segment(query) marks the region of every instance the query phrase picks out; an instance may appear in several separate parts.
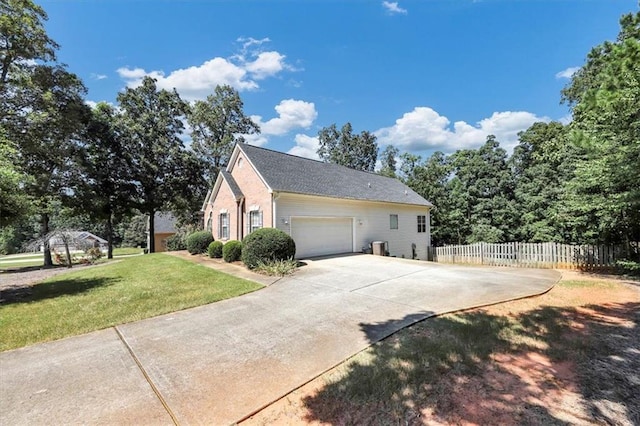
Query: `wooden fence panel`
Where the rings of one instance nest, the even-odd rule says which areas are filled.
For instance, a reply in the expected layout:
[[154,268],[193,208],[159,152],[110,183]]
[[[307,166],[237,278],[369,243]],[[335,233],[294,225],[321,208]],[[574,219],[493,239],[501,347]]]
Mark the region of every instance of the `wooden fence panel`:
[[483,243],[478,243],[467,245],[454,245],[429,248],[429,258],[442,263],[462,263],[498,266],[542,268],[575,269],[604,269],[613,267],[623,248],[616,246],[569,245],[556,243],[529,243],[512,242],[503,244]]

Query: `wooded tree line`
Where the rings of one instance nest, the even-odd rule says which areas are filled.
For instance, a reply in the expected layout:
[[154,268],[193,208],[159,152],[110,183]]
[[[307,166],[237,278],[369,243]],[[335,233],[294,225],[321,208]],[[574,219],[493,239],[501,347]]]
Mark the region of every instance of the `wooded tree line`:
[[[519,142],[510,157],[493,135],[489,137],[479,149],[463,149],[451,154],[436,152],[426,160],[388,145],[380,157],[381,174],[398,177],[436,206],[432,213],[432,238],[434,245],[486,242],[556,242],[586,244],[622,244],[631,252],[632,243],[640,241],[640,13],[623,15],[620,21],[621,29],[617,39],[594,47],[588,55],[585,64],[577,71],[561,94],[561,101],[571,107],[572,121],[568,124],[538,122],[519,134]],[[318,153],[322,159],[371,172],[377,160],[378,147],[374,136],[366,132],[354,136],[348,122],[339,132],[334,126],[319,132],[320,149]]]
[[[242,134],[259,133],[259,127],[244,115],[242,102],[237,91],[228,86],[217,87],[207,99],[190,105],[176,92],[158,88],[154,79],[145,77],[138,87],[126,89],[117,95],[117,105],[102,103],[92,108],[85,101],[86,89],[81,80],[56,60],[57,45],[46,33],[43,24],[47,19],[46,12],[30,0],[1,0],[0,5],[0,190],[0,243],[33,237],[33,222],[37,220],[40,236],[48,235],[52,224],[74,224],[99,223],[102,231],[98,233],[108,239],[111,258],[114,238],[124,222],[134,229],[139,226],[133,216],[140,213],[149,217],[150,234],[154,228],[154,212],[170,210],[178,214],[183,222],[194,221],[209,184],[227,160],[234,142],[242,141]],[[183,141],[187,121],[191,127],[192,147],[186,147]],[[45,265],[51,265],[51,255],[45,240]],[[148,251],[154,252],[153,238]],[[125,238],[121,228],[119,237]]]

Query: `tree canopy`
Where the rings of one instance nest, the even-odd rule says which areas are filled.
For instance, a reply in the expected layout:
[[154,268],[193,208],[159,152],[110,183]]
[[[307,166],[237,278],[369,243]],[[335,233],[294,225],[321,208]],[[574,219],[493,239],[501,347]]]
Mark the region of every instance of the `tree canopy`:
[[236,143],[244,141],[243,135],[260,133],[259,126],[243,113],[243,103],[237,91],[229,85],[217,85],[213,95],[208,95],[205,101],[199,100],[195,101],[188,117],[188,122],[192,129],[191,135],[192,139],[192,148],[207,164],[207,179],[212,185],[221,168],[227,165],[233,148]]
[[335,124],[320,130],[318,134],[319,146],[317,153],[323,161],[336,164],[342,165],[353,169],[373,172],[375,168],[378,154],[378,147],[376,141],[376,136],[367,131],[363,131],[359,134],[353,134],[352,125],[347,122],[339,131]]

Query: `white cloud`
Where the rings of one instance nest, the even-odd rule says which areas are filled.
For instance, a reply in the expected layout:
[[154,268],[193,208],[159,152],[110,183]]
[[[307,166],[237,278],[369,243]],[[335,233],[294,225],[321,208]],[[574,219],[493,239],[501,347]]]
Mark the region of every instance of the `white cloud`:
[[555,74],[556,79],[569,79],[581,68],[579,67],[570,67],[568,68]]
[[245,134],[241,136],[244,138],[245,142],[251,145],[257,146],[261,146],[265,145],[268,141],[268,137],[262,134]]
[[128,87],[136,87],[140,85],[143,77],[148,76],[156,79],[158,88],[170,90],[175,88],[183,98],[188,100],[203,99],[214,91],[215,86],[224,84],[229,85],[240,91],[259,89],[258,81],[275,76],[286,70],[295,71],[286,61],[286,56],[276,51],[258,51],[257,48],[270,41],[268,38],[258,40],[252,38],[246,39],[242,38],[237,40],[244,43],[240,52],[228,58],[216,57],[206,61],[199,65],[172,71],[168,74],[161,70],[148,71],[139,67],[122,67],[117,70],[118,75],[125,81]]
[[312,125],[317,117],[317,113],[314,103],[300,100],[288,99],[282,101],[274,108],[278,114],[278,117],[273,118],[265,122],[262,121],[262,117],[255,115],[250,118],[260,126],[262,134],[267,135],[283,135],[296,128],[307,128]]
[[386,9],[389,14],[406,14],[408,13],[406,9],[400,7],[398,3],[398,2],[383,1],[382,6]]
[[275,75],[286,68],[286,65],[284,61],[285,56],[275,51],[271,51],[267,52],[263,52],[259,54],[254,61],[245,64],[245,69],[257,80],[261,80]]
[[312,137],[307,135],[301,134],[297,134],[294,139],[296,144],[295,146],[291,148],[288,152],[290,154],[312,159],[319,160],[320,158],[317,153],[319,146],[318,136]]
[[91,78],[98,80],[108,79],[108,76],[104,74],[91,73]]
[[551,121],[546,117],[539,117],[529,112],[519,111],[493,112],[492,116],[479,121],[474,126],[462,121],[457,121],[451,126],[450,120],[428,107],[416,107],[413,111],[406,113],[390,127],[380,129],[375,132],[380,145],[392,144],[402,149],[410,151],[417,151],[437,149],[447,152],[452,152],[458,149],[476,148],[485,142],[487,135],[494,134],[504,149],[511,150],[518,142],[517,133],[526,129],[536,122],[541,121]]

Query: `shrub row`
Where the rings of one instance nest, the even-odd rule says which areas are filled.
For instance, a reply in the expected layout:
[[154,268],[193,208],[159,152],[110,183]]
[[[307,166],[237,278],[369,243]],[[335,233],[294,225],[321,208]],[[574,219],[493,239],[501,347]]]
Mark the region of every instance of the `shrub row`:
[[190,234],[186,239],[186,247],[190,254],[206,253],[213,258],[222,258],[227,262],[232,262],[240,260],[250,269],[258,268],[259,266],[275,262],[293,260],[296,250],[295,243],[289,235],[277,228],[263,228],[253,232],[244,238],[243,242],[232,240],[224,244],[219,241],[214,241],[210,231],[200,231]]
[[208,231],[198,231],[189,235],[186,239],[186,248],[190,254],[201,254],[207,252],[208,247],[210,243],[214,241],[212,234]]

